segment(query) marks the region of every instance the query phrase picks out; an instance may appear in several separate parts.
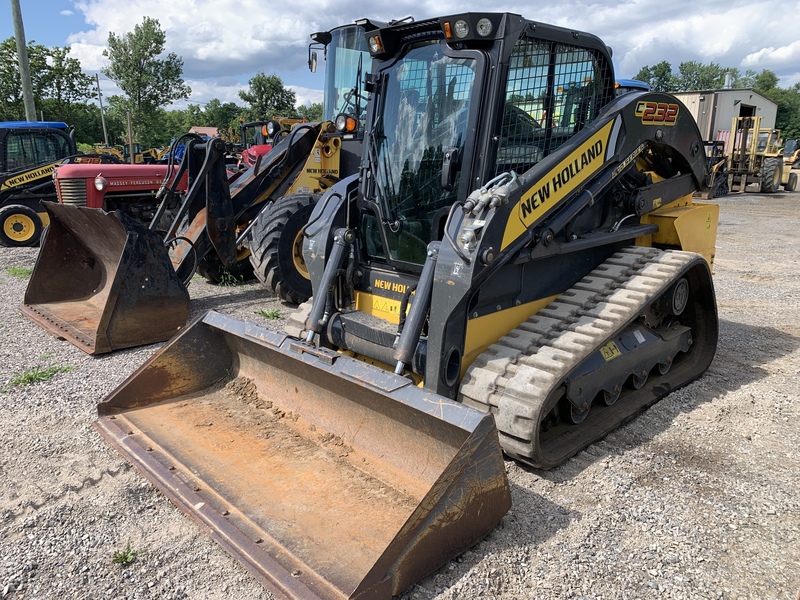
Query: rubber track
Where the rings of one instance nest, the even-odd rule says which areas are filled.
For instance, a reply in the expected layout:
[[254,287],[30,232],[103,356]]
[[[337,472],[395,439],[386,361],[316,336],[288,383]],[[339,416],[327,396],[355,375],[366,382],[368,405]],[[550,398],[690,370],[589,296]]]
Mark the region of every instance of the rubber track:
[[[683,251],[663,251],[653,248],[632,247],[617,253],[563,294],[490,347],[470,366],[462,382],[459,399],[466,404],[483,411],[494,413],[503,448],[510,455],[535,466],[550,467],[536,462],[541,450],[537,446],[540,423],[553,406],[551,397],[574,368],[640,315],[650,302],[668,289],[691,262],[697,260],[697,254]],[[590,435],[572,454],[588,445],[601,435]]]
[[283,328],[286,333],[295,337],[302,338],[304,337],[305,330],[305,323],[311,312],[313,301],[313,297],[307,301],[299,305],[296,310],[289,315]]

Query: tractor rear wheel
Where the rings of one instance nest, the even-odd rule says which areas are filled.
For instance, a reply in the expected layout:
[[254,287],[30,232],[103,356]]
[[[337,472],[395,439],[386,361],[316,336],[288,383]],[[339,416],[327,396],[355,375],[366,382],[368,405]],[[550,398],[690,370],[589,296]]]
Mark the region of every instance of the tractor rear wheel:
[[38,245],[43,231],[43,224],[38,214],[30,207],[20,204],[11,204],[0,208],[0,245],[11,247],[29,247]]
[[760,191],[764,193],[775,193],[780,189],[782,176],[782,161],[778,158],[766,158],[763,162],[761,173],[761,184]]
[[256,276],[268,290],[281,299],[292,304],[299,304],[309,299],[312,294],[311,280],[302,254],[303,232],[316,203],[318,197],[310,194],[294,194],[278,200],[264,209],[250,232],[250,259]]
[[790,173],[787,181],[784,185],[784,189],[788,192],[794,192],[797,188],[798,177],[796,173]]

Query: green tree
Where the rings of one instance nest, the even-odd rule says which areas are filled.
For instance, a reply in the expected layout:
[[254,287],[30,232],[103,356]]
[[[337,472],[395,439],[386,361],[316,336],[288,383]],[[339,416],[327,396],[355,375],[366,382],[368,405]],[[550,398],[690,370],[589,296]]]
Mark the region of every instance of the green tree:
[[124,97],[117,95],[104,97],[106,102],[105,116],[106,126],[109,136],[109,143],[112,145],[124,143],[127,137],[127,115],[128,105]]
[[249,90],[239,90],[239,96],[242,100],[250,105],[245,118],[252,121],[265,120],[274,117],[292,117],[295,113],[296,95],[294,91],[285,88],[280,77],[274,74],[268,76],[261,72],[248,81]]
[[800,84],[795,84],[794,88],[786,89],[775,87],[762,91],[758,90],[777,104],[776,127],[781,130],[782,139],[793,139],[800,138]]
[[[100,114],[99,107],[94,104],[83,102],[77,102],[69,105],[69,118],[62,119],[75,127],[76,140],[80,143],[90,144],[92,145],[103,140],[104,136]],[[43,100],[45,106],[52,100]],[[45,114],[48,114],[48,109],[45,108]]]
[[762,70],[759,74],[754,77],[753,81],[752,88],[761,93],[765,93],[778,88],[779,78],[772,70]]
[[83,73],[80,63],[77,59],[68,56],[70,49],[66,47],[55,47],[48,50],[48,68],[42,76],[43,87],[42,91],[52,102],[52,117],[62,121],[72,122],[73,105],[91,98],[96,97],[93,78]]
[[309,121],[321,121],[323,117],[323,103],[313,103],[309,105],[297,105],[296,110],[298,116]]
[[160,121],[160,129],[163,134],[162,141],[157,145],[166,147],[170,140],[188,132],[192,125],[195,125],[192,119],[192,115],[188,109],[176,110],[163,111]]
[[115,82],[125,95],[119,102],[125,110],[131,112],[135,139],[147,145],[151,145],[151,140],[160,135],[154,127],[158,109],[180,99],[187,99],[192,91],[182,78],[183,60],[172,52],[161,58],[165,48],[166,36],[156,18],[144,17],[142,23],[135,26],[133,31],[120,36],[112,32],[108,36],[108,47],[103,53],[109,60],[109,66],[101,71],[110,79]]
[[218,99],[214,98],[207,103],[203,109],[204,125],[216,127],[220,133],[229,138],[237,133],[238,127],[239,117],[244,115],[245,110],[241,107],[232,102],[222,102]]
[[633,78],[648,83],[654,91],[672,91],[672,69],[670,63],[665,60],[652,67],[648,66],[643,67]]
[[696,61],[686,61],[681,63],[678,68],[678,73],[672,79],[671,86],[673,91],[694,91],[719,89],[723,87],[727,70],[713,62],[707,65]]
[[[0,120],[25,120],[25,113],[22,100],[22,94],[18,64],[16,43],[14,37],[10,37],[0,43]],[[44,84],[43,79],[48,69],[47,59],[48,51],[45,46],[30,41],[27,46],[34,100],[37,106],[37,116],[41,110],[39,105],[43,95]]]

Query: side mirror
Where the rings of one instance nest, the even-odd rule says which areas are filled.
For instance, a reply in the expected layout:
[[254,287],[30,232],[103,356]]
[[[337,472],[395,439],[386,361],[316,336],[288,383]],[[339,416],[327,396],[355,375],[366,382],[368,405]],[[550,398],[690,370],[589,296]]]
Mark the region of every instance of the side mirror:
[[311,72],[315,74],[317,67],[317,52],[309,50],[309,56],[308,65]]

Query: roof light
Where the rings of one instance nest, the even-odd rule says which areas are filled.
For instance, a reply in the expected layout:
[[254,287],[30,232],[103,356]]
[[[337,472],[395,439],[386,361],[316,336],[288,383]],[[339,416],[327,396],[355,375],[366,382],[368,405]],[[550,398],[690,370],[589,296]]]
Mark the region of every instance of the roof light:
[[487,18],[481,18],[476,25],[476,31],[479,36],[484,37],[488,37],[492,33],[493,27],[491,21]]
[[454,32],[457,37],[462,39],[468,36],[470,32],[470,27],[466,20],[461,19],[456,21],[454,27]]
[[371,52],[375,53],[383,51],[383,45],[379,36],[376,35],[369,38],[369,46]]
[[282,125],[278,121],[274,120],[269,120],[266,126],[267,137],[273,137],[281,131]]
[[445,37],[445,39],[449,40],[453,39],[454,35],[452,29],[451,22],[447,21],[443,23],[443,29]]

